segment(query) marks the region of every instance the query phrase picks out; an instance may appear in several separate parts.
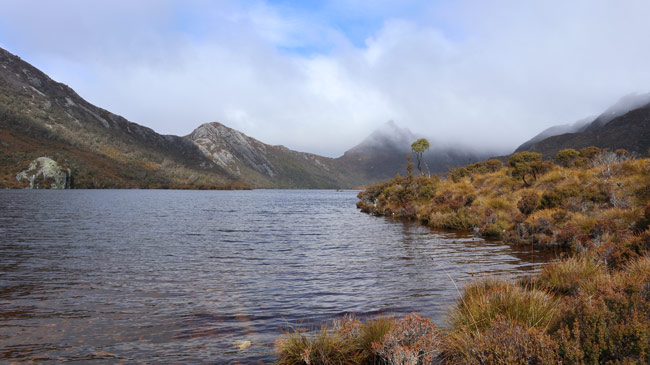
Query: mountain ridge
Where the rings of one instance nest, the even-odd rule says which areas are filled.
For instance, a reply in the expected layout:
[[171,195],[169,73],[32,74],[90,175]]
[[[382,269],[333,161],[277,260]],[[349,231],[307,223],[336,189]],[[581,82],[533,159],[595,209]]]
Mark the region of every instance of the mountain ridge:
[[579,149],[590,146],[614,149],[625,149],[631,152],[643,155],[647,154],[650,147],[650,93],[635,93],[624,96],[596,117],[587,118],[570,125],[560,125],[549,128],[519,146],[514,152],[528,151],[537,152],[553,158],[559,150],[569,148]]

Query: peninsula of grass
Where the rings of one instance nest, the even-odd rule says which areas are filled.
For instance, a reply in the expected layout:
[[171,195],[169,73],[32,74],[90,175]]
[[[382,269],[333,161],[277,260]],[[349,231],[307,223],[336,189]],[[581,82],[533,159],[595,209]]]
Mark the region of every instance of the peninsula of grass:
[[402,318],[375,319],[364,323],[355,318],[344,318],[314,334],[297,331],[287,332],[276,344],[280,364],[544,364],[555,363],[582,364],[613,363],[630,364],[650,363],[650,159],[632,158],[625,150],[611,151],[590,147],[580,151],[562,150],[553,161],[543,161],[541,155],[530,152],[514,153],[506,163],[496,160],[481,162],[452,170],[446,178],[413,175],[411,162],[406,175],[368,188],[359,194],[358,207],[365,213],[418,220],[429,227],[471,231],[485,237],[499,239],[513,245],[530,245],[540,248],[562,248],[568,255],[547,265],[536,275],[523,279],[483,278],[466,284],[462,294],[448,314],[445,328],[437,328],[427,319],[415,314]]

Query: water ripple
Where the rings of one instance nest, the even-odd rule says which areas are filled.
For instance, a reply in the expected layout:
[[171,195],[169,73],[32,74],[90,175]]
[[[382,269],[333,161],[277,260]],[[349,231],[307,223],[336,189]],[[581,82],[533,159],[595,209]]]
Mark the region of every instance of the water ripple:
[[[458,295],[455,287],[477,276],[495,274],[520,276],[532,270],[549,257],[527,249],[516,250],[497,242],[488,242],[469,235],[430,230],[417,224],[364,215],[355,210],[356,192],[310,191],[106,191],[0,191],[0,361],[48,361],[201,362],[270,361],[272,341],[288,326],[316,325],[351,312],[363,318],[384,314],[402,315],[417,310],[442,325],[444,313]],[[254,345],[242,352],[232,346],[235,340],[249,340]]]

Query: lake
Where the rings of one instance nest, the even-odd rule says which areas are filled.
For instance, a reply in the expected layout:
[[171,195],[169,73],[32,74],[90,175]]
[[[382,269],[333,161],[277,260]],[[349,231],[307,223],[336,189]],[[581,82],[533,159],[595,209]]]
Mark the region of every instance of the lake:
[[[524,276],[549,259],[548,254],[486,241],[468,234],[434,231],[415,223],[361,214],[355,207],[357,192],[298,190],[204,191],[125,190],[5,190],[0,193],[0,361],[87,361],[248,363],[273,361],[272,343],[285,329],[295,326],[313,327],[352,312],[363,318],[379,315],[402,315],[417,311],[432,318],[436,324],[444,325],[444,313],[459,295],[456,288],[474,277],[494,274]],[[232,345],[237,340],[251,341],[252,346],[241,352]]]

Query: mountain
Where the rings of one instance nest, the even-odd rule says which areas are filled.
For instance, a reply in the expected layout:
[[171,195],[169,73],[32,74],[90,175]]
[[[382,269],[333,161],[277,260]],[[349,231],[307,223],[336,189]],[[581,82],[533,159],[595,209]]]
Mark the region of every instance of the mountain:
[[356,186],[355,174],[338,165],[337,160],[308,153],[294,151],[282,146],[274,146],[263,143],[238,131],[215,122],[201,125],[190,134],[187,138],[195,143],[204,154],[217,165],[226,170],[229,174],[258,187],[303,188],[350,188]]
[[[23,172],[28,171],[35,161],[51,161],[61,166],[56,171],[69,171],[70,185],[77,188],[352,188],[378,182],[405,173],[406,155],[411,153],[410,144],[417,139],[416,135],[392,122],[388,122],[339,158],[329,158],[264,143],[219,123],[202,124],[187,136],[163,135],[89,103],[68,86],[55,81],[17,56],[0,48],[0,188],[15,188],[34,183]],[[424,154],[423,171],[432,173],[445,172],[450,167],[466,164],[470,157],[478,160],[489,156],[464,149],[445,148],[431,139],[433,147]],[[26,177],[18,182],[17,175]]]
[[646,155],[650,146],[650,93],[646,94],[633,94],[624,97],[596,118],[578,128],[574,128],[568,133],[553,135],[543,138],[536,137],[520,146],[515,152],[526,151],[540,152],[546,156],[554,156],[560,150],[567,148],[581,149],[588,146],[596,146],[602,148],[623,149],[642,155]]
[[[342,166],[347,170],[356,172],[360,174],[359,178],[365,184],[374,183],[394,177],[396,173],[405,174],[406,164],[406,155],[412,155],[411,148],[411,143],[423,136],[416,136],[409,129],[399,127],[395,122],[389,121],[374,132],[358,145],[345,152],[337,161]],[[434,174],[449,171],[449,167],[455,167],[467,164],[470,159],[477,161],[489,158],[491,153],[483,151],[474,151],[469,148],[452,148],[441,144],[432,138],[427,138],[431,144],[431,148],[423,154],[422,171]]]
[[515,151],[516,152],[526,151],[527,150],[536,143],[553,136],[569,133],[573,133],[577,132],[581,130],[590,124],[594,119],[594,117],[587,117],[571,124],[567,124],[554,126],[548,128],[540,133],[529,140],[520,145]]
[[543,131],[534,137],[520,145],[515,151],[516,152],[531,150],[535,144],[553,136],[557,136],[569,133],[578,133],[588,131],[594,131],[598,130],[614,119],[623,115],[632,110],[637,109],[649,103],[650,103],[650,93],[642,94],[634,93],[623,97],[613,105],[608,108],[597,117],[588,117],[571,124],[553,126]]
[[579,130],[579,132],[588,131],[594,131],[603,127],[611,121],[633,110],[641,108],[650,103],[650,93],[641,94],[633,93],[635,94],[630,94],[623,97],[613,105],[608,108],[594,120],[590,124]]
[[0,49],[0,187],[20,187],[15,176],[34,159],[44,156],[50,157],[73,171],[74,185],[79,188],[97,188],[116,187],[120,188],[167,187],[225,187],[239,180],[207,158],[193,142],[183,137],[158,134],[149,128],[130,122],[122,117],[90,104],[66,85],[54,81],[44,73],[4,49]]

